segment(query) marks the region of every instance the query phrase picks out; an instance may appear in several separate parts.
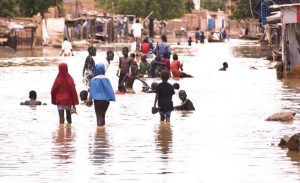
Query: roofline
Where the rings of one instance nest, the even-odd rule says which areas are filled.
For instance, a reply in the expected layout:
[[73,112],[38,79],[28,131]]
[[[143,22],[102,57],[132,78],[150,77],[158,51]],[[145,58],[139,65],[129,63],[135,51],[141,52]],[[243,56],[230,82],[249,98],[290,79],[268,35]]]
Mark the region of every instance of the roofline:
[[277,5],[273,5],[269,7],[271,8],[275,8],[273,9],[278,8],[282,8],[291,7],[300,6],[300,3],[295,3],[293,4],[289,4]]

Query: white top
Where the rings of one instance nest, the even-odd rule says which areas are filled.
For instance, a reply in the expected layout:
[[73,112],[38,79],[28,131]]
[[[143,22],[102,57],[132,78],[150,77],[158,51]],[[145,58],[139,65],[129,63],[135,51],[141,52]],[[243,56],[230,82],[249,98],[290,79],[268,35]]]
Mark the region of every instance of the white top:
[[136,52],[137,50],[137,42],[133,41],[135,42],[131,43],[130,50],[132,53]]
[[62,50],[64,51],[64,55],[71,55],[72,46],[71,42],[70,42],[66,40],[62,43]]
[[133,30],[133,36],[135,37],[139,37],[140,38],[142,33],[143,25],[140,23],[134,23],[132,26],[131,30]]
[[95,57],[94,56],[95,63],[96,65],[102,63],[100,64],[104,64],[105,68],[105,70],[106,72],[108,68],[110,64],[109,64],[105,58],[103,58],[102,54],[100,57],[100,54],[98,55]]

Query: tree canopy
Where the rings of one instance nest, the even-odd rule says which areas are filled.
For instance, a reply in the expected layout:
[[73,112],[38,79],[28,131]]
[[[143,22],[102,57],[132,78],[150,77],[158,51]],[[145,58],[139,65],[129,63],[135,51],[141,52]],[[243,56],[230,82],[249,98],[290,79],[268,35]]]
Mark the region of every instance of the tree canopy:
[[237,7],[233,8],[233,14],[230,18],[235,19],[239,19],[254,18],[258,18],[252,13],[254,12],[251,12],[253,7],[251,7],[255,2],[255,0],[233,0],[236,2],[236,6]]
[[226,8],[230,9],[233,11],[233,15],[229,18],[238,19],[255,18],[254,16],[253,18],[253,14],[251,11],[252,6],[254,5],[256,1],[254,0],[230,0],[235,3],[235,5],[231,7],[227,5],[228,1],[226,0],[201,0],[201,7],[212,11],[216,11],[219,9],[223,11],[225,11]]
[[17,3],[17,0],[1,0],[0,3],[0,9],[1,9],[0,13],[0,17],[11,17],[17,15],[18,15],[19,11],[19,7]]
[[226,0],[201,0],[201,8],[207,9],[211,11],[217,11],[219,9],[223,11],[225,10],[226,2]]
[[21,16],[30,17],[38,13],[38,12],[42,13],[47,12],[47,11],[50,6],[58,6],[62,4],[62,0],[0,0],[0,10],[1,8],[0,15],[2,17],[6,17]]
[[[138,17],[146,17],[152,10],[153,12],[153,17],[154,17],[160,20],[164,20],[182,17],[189,9],[190,12],[193,7],[194,9],[194,3],[190,0],[170,0],[166,1],[158,0],[110,0],[102,1],[98,0],[97,5],[102,8],[110,12],[114,11],[114,13],[123,14],[130,14],[135,15]],[[113,4],[114,2],[114,6],[112,6]]]

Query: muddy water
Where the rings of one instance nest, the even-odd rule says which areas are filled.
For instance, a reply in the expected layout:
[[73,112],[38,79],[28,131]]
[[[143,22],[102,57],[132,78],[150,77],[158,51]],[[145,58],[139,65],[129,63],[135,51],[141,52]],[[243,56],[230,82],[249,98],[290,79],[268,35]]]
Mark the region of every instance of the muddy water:
[[[81,74],[86,52],[77,51],[74,57],[57,57],[59,50],[42,52],[40,56],[31,54],[19,57],[4,56],[2,51],[0,74],[0,114],[1,118],[0,129],[0,182],[152,182],[234,182],[238,183],[277,182],[295,183],[300,181],[300,159],[298,153],[290,153],[285,149],[281,149],[277,145],[281,137],[299,132],[300,118],[291,123],[267,122],[263,120],[270,115],[281,110],[291,110],[299,113],[299,98],[300,82],[296,81],[283,82],[276,79],[275,69],[267,69],[274,65],[263,59],[258,45],[254,42],[232,40],[228,43],[213,43],[193,46],[181,45],[175,49],[184,65],[184,71],[194,76],[194,78],[175,80],[171,78],[170,83],[178,82],[195,105],[196,112],[172,112],[171,124],[160,124],[158,115],[152,115],[150,111],[155,95],[142,93],[140,83],[134,83],[135,95],[117,95],[117,102],[111,102],[107,114],[107,124],[104,130],[97,130],[93,107],[78,106],[78,115],[73,115],[73,124],[69,126],[59,126],[57,110],[50,102],[50,90],[58,71],[57,66],[60,62],[68,62],[70,74],[74,77],[78,91],[83,89]],[[44,106],[31,107],[20,106],[19,103],[27,99],[28,93],[32,88],[38,92],[38,99],[48,104]],[[107,73],[115,90],[117,87],[117,79],[115,75],[118,58],[117,54]],[[225,60],[230,64],[227,72],[218,71]],[[98,52],[96,62],[104,59],[104,52]],[[177,95],[172,98],[175,105],[180,103]],[[146,79],[149,84],[158,79]],[[258,69],[249,69],[253,66]]]

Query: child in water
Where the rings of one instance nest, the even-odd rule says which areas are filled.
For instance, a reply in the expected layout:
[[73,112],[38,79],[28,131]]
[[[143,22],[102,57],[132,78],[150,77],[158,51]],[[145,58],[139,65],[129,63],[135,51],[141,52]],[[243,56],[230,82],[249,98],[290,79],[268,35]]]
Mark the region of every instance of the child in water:
[[122,51],[123,57],[120,57],[119,60],[119,67],[117,71],[117,74],[115,74],[119,77],[118,86],[122,84],[123,80],[125,81],[125,79],[124,79],[126,75],[127,74],[129,73],[129,69],[131,64],[131,60],[129,56],[128,55],[129,50],[128,47],[123,47]]
[[84,103],[81,103],[89,107],[92,106],[93,102],[92,104],[92,101],[88,100],[88,91],[84,90],[83,89],[80,93],[80,100]]
[[141,60],[139,67],[140,67],[139,70],[139,77],[143,77],[145,75],[149,75],[150,65],[147,61],[147,55],[142,55]]
[[184,90],[180,90],[179,93],[179,97],[182,102],[180,105],[174,107],[175,110],[195,110],[195,109],[192,102],[190,101],[192,100],[187,99],[187,96],[185,91]]
[[[32,90],[29,92],[29,99],[31,100],[26,100],[25,102],[21,102],[20,105],[42,105],[42,103],[41,101],[35,100],[37,99],[37,95],[36,91]],[[46,105],[45,102],[43,105]]]
[[194,77],[184,72],[183,71],[183,64],[179,62],[181,61],[178,60],[178,56],[177,54],[173,54],[173,60],[170,65],[170,69],[172,73],[173,77],[178,77],[182,78],[187,77]]
[[151,87],[145,82],[143,82],[143,84],[142,91],[146,93],[155,93],[155,90],[158,83],[156,82],[152,82]]
[[89,88],[89,85],[90,81],[93,77],[93,72],[95,68],[95,62],[93,58],[95,55],[96,57],[96,48],[92,46],[91,46],[88,48],[88,52],[89,54],[86,59],[85,62],[83,69],[83,81],[87,88]]
[[223,62],[223,67],[218,70],[221,71],[226,71],[228,67],[228,63],[227,62]]
[[154,102],[154,106],[153,106],[152,111],[154,111],[153,109],[156,109],[156,105],[158,102],[158,108],[160,115],[160,119],[161,121],[170,122],[170,119],[171,113],[174,109],[173,106],[172,97],[175,93],[173,86],[169,83],[168,82],[169,76],[170,78],[170,73],[167,71],[162,71],[161,76],[162,82],[157,85],[155,90],[156,94]]
[[73,123],[72,122],[71,113],[72,106],[73,108],[74,113],[76,113],[76,110],[75,105],[78,105],[79,103],[74,81],[70,74],[68,72],[68,67],[66,63],[62,63],[58,66],[59,68],[59,72],[53,84],[51,91],[51,98],[52,104],[53,104],[57,105],[57,109],[59,114],[59,120],[60,124],[64,124],[65,119],[64,118],[64,111],[66,111],[66,118],[69,124]]
[[192,38],[190,36],[188,40],[188,45],[191,46],[192,40]]
[[132,53],[130,55],[130,65],[128,73],[125,75],[121,83],[118,87],[118,90],[120,85],[124,85],[125,83],[126,91],[126,92],[131,93],[136,93],[133,90],[133,86],[135,79],[139,78],[138,77],[139,71],[137,63],[134,59],[136,54]]
[[171,86],[173,86],[174,90],[179,90],[180,86],[179,83],[175,83]]

